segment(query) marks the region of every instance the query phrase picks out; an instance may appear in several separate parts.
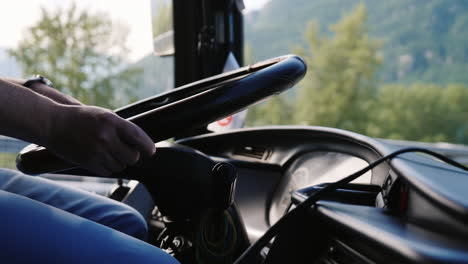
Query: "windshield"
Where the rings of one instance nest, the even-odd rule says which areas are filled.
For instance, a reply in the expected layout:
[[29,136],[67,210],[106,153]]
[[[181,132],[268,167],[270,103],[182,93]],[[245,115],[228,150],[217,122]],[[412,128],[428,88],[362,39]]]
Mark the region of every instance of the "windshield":
[[245,23],[245,59],[247,63],[290,53],[300,54],[308,62],[308,74],[296,88],[289,92],[250,109],[246,120],[247,126],[296,124],[335,127],[360,133],[373,137],[426,142],[444,142],[468,144],[468,9],[468,2],[448,0],[443,1],[395,0],[380,1],[364,0],[355,1],[343,0],[274,0],[264,1],[246,0]]
[[[172,14],[163,8],[167,1],[135,0],[78,0],[15,0],[3,4],[0,20],[0,31],[3,36],[0,40],[0,76],[4,77],[25,79],[35,74],[40,74],[51,80],[56,88],[78,99],[84,103],[114,109],[143,98],[157,94],[174,87],[173,74],[173,57],[160,57],[155,55],[153,50],[154,36],[171,30],[172,24],[166,22],[172,20]],[[15,156],[27,143],[6,137],[0,136],[0,167],[15,168]]]
[[[171,72],[158,73],[161,68],[171,70],[172,57],[156,57],[153,51],[153,18],[156,23],[157,1],[152,5],[151,0],[115,0],[111,2],[104,0],[36,0],[20,0],[9,2],[1,7],[5,14],[1,17],[0,30],[5,37],[0,39],[0,74],[6,77],[27,78],[33,74],[41,74],[52,80],[56,88],[73,96],[85,103],[110,108],[116,108],[137,100],[160,93],[173,87],[173,80]],[[170,11],[162,21],[172,19]],[[155,27],[158,34],[161,27]],[[169,24],[163,30],[169,30]]]
[[[298,86],[288,92],[249,109],[245,126],[280,125],[313,125],[340,128],[379,138],[414,141],[468,144],[468,34],[468,2],[449,0],[388,0],[384,2],[368,0],[244,0],[244,64],[290,53],[301,55],[308,63],[308,74]],[[33,74],[41,74],[52,80],[56,87],[86,103],[112,109],[174,88],[174,71],[172,13],[171,0],[114,0],[111,5],[108,0],[15,0],[3,5],[0,28],[4,37],[0,39],[0,76],[25,79]],[[0,166],[14,168],[15,155],[26,143],[0,137],[1,149]]]

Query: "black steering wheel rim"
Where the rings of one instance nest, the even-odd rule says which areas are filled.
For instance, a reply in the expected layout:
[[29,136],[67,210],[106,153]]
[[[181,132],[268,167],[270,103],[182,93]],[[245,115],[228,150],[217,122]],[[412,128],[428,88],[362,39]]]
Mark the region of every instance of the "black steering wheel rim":
[[[306,64],[300,57],[293,55],[288,55],[265,61],[230,72],[218,75],[189,84],[173,90],[129,105],[115,110],[116,114],[138,125],[156,142],[162,141],[176,136],[189,129],[203,126],[242,110],[273,95],[278,94],[292,87],[305,76]],[[17,168],[25,174],[37,174],[69,171],[77,166],[60,159],[46,149],[35,145],[30,145],[21,151],[17,158]]]

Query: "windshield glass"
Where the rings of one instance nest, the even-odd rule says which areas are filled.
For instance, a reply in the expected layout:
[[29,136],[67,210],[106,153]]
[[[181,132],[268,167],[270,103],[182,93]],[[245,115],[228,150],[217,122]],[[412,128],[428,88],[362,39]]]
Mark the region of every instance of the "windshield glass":
[[250,109],[246,121],[247,126],[296,124],[294,125],[317,125],[345,129],[374,137],[414,141],[459,143],[468,145],[468,18],[468,2],[448,0],[441,1],[395,0],[380,1],[364,0],[355,1],[343,0],[272,0],[266,1],[246,0],[245,23],[245,59],[247,63],[290,53],[301,55],[308,62],[308,74],[296,88],[289,92]]
[[[468,1],[404,0],[373,1],[325,0],[244,0],[245,64],[290,53],[301,55],[308,62],[308,74],[298,86],[288,92],[249,109],[245,126],[278,125],[314,125],[340,128],[379,138],[416,141],[468,144],[468,49],[465,45],[468,41]],[[11,0],[2,7],[0,30],[4,37],[0,39],[0,76],[25,79],[33,74],[41,74],[52,80],[56,87],[86,103],[114,109],[126,104],[174,88],[173,41],[171,0],[79,0]],[[15,154],[26,144],[8,138],[0,137],[3,152],[0,158],[0,166],[14,168]]]
[[[0,76],[4,77],[25,79],[35,74],[40,74],[51,80],[56,88],[78,99],[84,103],[114,109],[143,98],[160,93],[173,87],[173,57],[168,56],[164,57],[156,56],[153,49],[155,37],[172,29],[172,15],[166,1],[152,0],[78,0],[17,0],[5,2],[2,7],[2,16],[0,16],[0,31],[3,36],[0,40]],[[0,167],[15,168],[15,156],[28,143],[0,136]]]
[[172,18],[170,11],[161,21],[158,16],[161,1],[139,0],[132,1],[124,0],[115,0],[110,2],[105,0],[82,0],[78,1],[68,0],[20,0],[7,2],[2,8],[3,14],[1,18],[0,29],[4,37],[0,39],[0,74],[6,77],[27,78],[33,74],[41,74],[52,80],[57,88],[75,97],[85,103],[110,108],[117,108],[130,102],[156,94],[173,87],[172,72],[159,73],[158,69],[164,68],[171,71],[172,57],[157,57],[153,51],[153,28],[157,35],[162,30],[168,31],[173,24],[166,24],[162,27],[153,27],[153,21],[159,25]]

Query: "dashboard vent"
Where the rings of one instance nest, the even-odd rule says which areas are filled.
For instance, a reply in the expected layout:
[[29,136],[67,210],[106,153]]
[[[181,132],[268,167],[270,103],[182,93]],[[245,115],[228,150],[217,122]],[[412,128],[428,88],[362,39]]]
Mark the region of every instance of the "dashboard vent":
[[249,146],[242,146],[238,147],[235,149],[233,154],[235,155],[247,157],[261,160],[265,160],[269,157],[269,153],[268,149],[264,147],[248,145]]

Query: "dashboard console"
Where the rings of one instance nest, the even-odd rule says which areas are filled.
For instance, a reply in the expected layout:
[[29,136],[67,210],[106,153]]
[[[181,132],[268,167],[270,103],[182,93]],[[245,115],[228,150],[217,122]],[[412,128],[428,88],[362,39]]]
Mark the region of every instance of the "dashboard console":
[[[280,232],[265,255],[267,263],[468,263],[468,191],[468,173],[427,156],[409,152],[375,168],[370,172],[343,188],[327,195],[292,224]],[[236,195],[240,212],[245,221],[249,239],[253,242],[284,214],[311,194],[327,184],[347,176],[377,159],[399,148],[385,141],[370,138],[346,131],[320,127],[268,127],[262,128],[245,129],[218,134],[210,134],[182,140],[177,143],[197,149],[210,156],[233,163],[239,168],[238,187]]]

